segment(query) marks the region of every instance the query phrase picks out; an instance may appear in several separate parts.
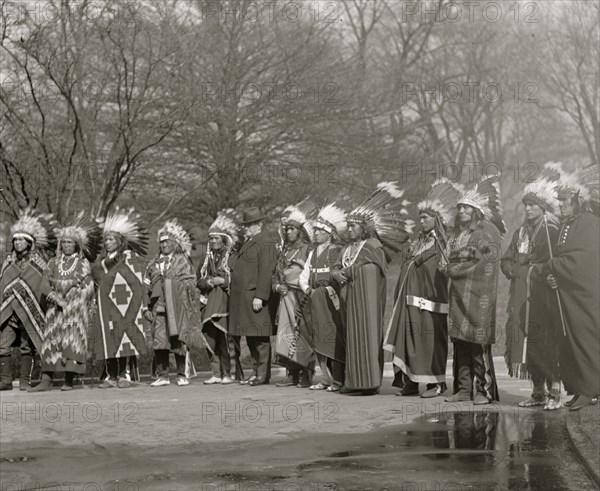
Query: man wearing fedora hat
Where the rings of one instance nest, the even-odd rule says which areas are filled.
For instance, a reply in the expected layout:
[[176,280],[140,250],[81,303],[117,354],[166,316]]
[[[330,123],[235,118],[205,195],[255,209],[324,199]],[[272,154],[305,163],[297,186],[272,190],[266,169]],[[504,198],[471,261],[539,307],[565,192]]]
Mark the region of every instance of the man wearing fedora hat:
[[274,334],[274,307],[276,303],[271,292],[271,281],[277,257],[277,240],[271,238],[263,229],[263,214],[255,207],[251,207],[243,213],[242,225],[244,229],[245,241],[238,254],[236,263],[231,275],[229,334],[238,337],[245,336],[254,364],[254,374],[249,380],[240,382],[254,386],[269,383],[270,375],[271,347],[270,336]]

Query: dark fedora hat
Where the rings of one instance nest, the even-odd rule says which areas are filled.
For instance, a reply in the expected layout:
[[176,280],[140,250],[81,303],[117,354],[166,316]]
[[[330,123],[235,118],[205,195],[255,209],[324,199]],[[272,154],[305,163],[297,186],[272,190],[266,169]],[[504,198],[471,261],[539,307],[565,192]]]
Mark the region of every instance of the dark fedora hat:
[[265,218],[261,211],[256,207],[250,207],[244,211],[241,223],[243,225],[247,225],[261,221]]

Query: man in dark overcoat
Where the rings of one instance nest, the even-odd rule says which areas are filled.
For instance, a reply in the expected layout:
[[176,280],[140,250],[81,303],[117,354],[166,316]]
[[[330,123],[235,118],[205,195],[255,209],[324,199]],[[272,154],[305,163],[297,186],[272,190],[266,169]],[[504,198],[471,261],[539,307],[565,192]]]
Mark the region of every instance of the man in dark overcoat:
[[255,206],[244,212],[242,224],[245,230],[245,241],[240,250],[231,277],[229,334],[232,336],[245,337],[254,363],[254,376],[240,382],[255,386],[269,383],[270,375],[271,349],[270,336],[274,335],[274,315],[277,304],[277,295],[271,291],[271,282],[277,258],[277,240],[263,231],[263,215]]

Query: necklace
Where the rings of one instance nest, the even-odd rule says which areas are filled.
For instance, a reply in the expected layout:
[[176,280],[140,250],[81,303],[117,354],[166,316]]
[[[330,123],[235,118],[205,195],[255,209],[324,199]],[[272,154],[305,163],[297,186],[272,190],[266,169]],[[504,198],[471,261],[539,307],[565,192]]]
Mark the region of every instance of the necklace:
[[351,243],[346,249],[343,254],[342,263],[343,267],[349,267],[354,263],[366,241],[362,239],[362,241]]
[[64,262],[64,255],[60,260],[58,266],[59,274],[62,276],[66,276],[72,273],[75,269],[78,262],[78,258],[76,255],[72,255],[74,256],[73,264],[65,270],[63,267]]

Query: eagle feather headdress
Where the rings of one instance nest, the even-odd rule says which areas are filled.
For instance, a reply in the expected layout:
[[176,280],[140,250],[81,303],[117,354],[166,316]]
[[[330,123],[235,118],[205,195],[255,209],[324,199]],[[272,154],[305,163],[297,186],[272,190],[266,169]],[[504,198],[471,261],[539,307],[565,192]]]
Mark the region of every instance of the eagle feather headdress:
[[306,196],[300,203],[286,207],[282,213],[281,218],[281,222],[282,226],[289,224],[304,230],[309,240],[312,242],[314,238],[314,231],[312,225],[312,219],[316,216],[318,209],[314,200]]
[[172,219],[165,222],[164,226],[158,231],[158,240],[160,241],[166,238],[174,240],[185,255],[189,257],[193,247],[192,240],[190,236],[180,223],[178,223],[177,219]]
[[56,238],[54,230],[56,227],[57,223],[52,214],[41,214],[30,208],[22,210],[17,220],[11,228],[12,238],[24,238],[32,243],[34,248],[43,255],[46,259],[51,256],[56,247]]
[[207,235],[216,234],[224,237],[228,248],[235,248],[241,242],[240,229],[241,216],[235,209],[222,209],[217,215],[214,221],[210,226]]
[[562,164],[558,162],[548,162],[544,168],[544,172],[549,173],[554,173],[556,177],[555,182],[555,191],[559,197],[563,196],[571,198],[577,196],[581,203],[584,210],[592,212],[597,215],[600,215],[600,166],[597,164],[591,164],[587,166],[578,168],[574,171],[567,171]]
[[471,206],[479,210],[484,216],[488,220],[496,226],[502,235],[506,232],[506,226],[502,217],[502,206],[499,198],[500,194],[499,184],[497,181],[497,175],[484,179],[470,188],[466,188],[460,184],[455,184],[461,195],[457,203]]
[[408,240],[414,226],[414,221],[407,218],[408,214],[406,207],[411,203],[403,199],[404,191],[397,186],[397,181],[393,182],[382,182],[377,185],[377,189],[372,193],[359,205],[348,214],[347,221],[363,224],[368,231],[373,231],[382,244],[396,252],[400,250],[400,245]]
[[78,244],[80,253],[87,258],[89,262],[94,262],[100,251],[102,246],[102,229],[98,221],[88,216],[82,211],[70,222],[66,225],[55,230],[59,246],[61,241],[66,239],[70,239],[74,241]]
[[140,215],[132,208],[126,211],[117,207],[113,213],[108,214],[103,223],[103,235],[118,234],[127,242],[127,248],[140,255],[145,255],[147,250],[149,238],[147,230],[140,225]]
[[454,216],[454,212],[459,196],[459,190],[448,178],[442,178],[434,181],[427,195],[426,199],[417,204],[418,212],[432,212],[437,216],[443,225],[448,225]]

